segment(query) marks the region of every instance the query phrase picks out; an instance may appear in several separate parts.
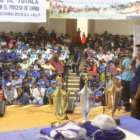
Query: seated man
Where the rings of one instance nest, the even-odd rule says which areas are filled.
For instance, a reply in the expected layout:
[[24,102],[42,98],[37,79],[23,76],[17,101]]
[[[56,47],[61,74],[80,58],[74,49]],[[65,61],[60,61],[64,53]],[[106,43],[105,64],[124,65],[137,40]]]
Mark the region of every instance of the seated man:
[[18,74],[15,74],[13,80],[11,81],[12,87],[17,88],[22,86],[22,79],[20,79]]
[[47,75],[43,75],[43,78],[38,80],[38,82],[41,86],[41,87],[45,89],[49,87],[50,85],[50,83],[48,79],[47,80]]
[[52,81],[51,84],[51,88],[50,86],[47,90],[47,93],[44,98],[44,101],[45,103],[48,102],[48,94],[52,95],[56,90],[57,89],[56,85],[56,81]]
[[30,71],[28,71],[27,75],[31,74],[34,79],[35,77],[35,80],[38,76],[38,75],[37,71],[35,71],[33,66],[31,64],[30,69]]
[[35,81],[36,82],[34,78],[33,79],[32,74],[29,74],[27,77],[28,85],[31,90],[35,85]]
[[56,81],[52,81],[51,84],[51,88],[50,86],[47,90],[47,93],[51,94],[51,95],[55,92],[57,88],[56,85]]
[[16,72],[19,76],[19,78],[23,80],[25,78],[26,74],[22,69],[22,67],[20,66],[18,66],[18,70]]
[[34,96],[33,104],[36,104],[43,105],[43,100],[45,91],[38,82],[37,86],[33,91],[33,98]]
[[10,83],[11,82],[9,76],[10,75],[5,75],[3,80],[2,81],[2,88],[3,92],[4,90],[7,86],[6,87],[7,83]]
[[17,99],[18,95],[17,94],[17,90],[11,86],[11,83],[7,83],[6,85],[7,87],[4,91],[4,96],[6,101],[6,105],[15,105],[17,103]]

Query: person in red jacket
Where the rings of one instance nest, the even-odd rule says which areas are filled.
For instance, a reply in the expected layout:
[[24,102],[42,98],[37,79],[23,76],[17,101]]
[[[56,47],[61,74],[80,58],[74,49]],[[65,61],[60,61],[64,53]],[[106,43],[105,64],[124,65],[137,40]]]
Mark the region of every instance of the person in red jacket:
[[97,74],[97,66],[95,65],[93,60],[90,60],[90,63],[88,67],[89,69],[89,71],[91,75],[96,74]]
[[82,44],[85,48],[86,40],[85,33],[83,31],[82,38]]

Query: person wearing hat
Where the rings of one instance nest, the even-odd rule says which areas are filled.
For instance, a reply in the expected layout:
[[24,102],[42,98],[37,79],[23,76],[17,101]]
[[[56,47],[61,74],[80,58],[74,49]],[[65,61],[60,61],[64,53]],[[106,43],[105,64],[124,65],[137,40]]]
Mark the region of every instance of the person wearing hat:
[[28,64],[27,62],[27,58],[24,58],[23,61],[24,62],[20,64],[20,65],[24,71],[28,71],[30,66],[29,62]]
[[16,59],[14,61],[15,66],[16,65],[23,62],[23,60],[21,58],[20,54],[18,54]]
[[34,77],[32,77],[32,74],[29,74],[27,77],[28,86],[29,86],[31,90],[35,85],[35,81],[36,81]]
[[36,78],[35,79],[39,76],[38,75],[37,71],[34,70],[34,66],[32,65],[31,64],[30,69],[27,74],[27,75],[32,74],[32,77]]
[[46,72],[50,75],[53,73],[51,72],[55,70],[55,68],[50,64],[49,60],[46,60],[44,65],[41,67],[44,68]]
[[22,85],[22,79],[20,79],[18,74],[16,72],[13,77],[13,80],[11,81],[12,87],[17,88],[21,87]]
[[21,54],[21,58],[23,59],[27,58],[27,54],[28,55],[26,48],[25,50],[24,48]]
[[120,67],[119,69],[118,67],[117,72],[114,76],[116,77],[117,82],[121,82],[122,75]]
[[4,76],[7,75],[11,78],[9,79],[12,79],[12,74],[9,70],[9,68],[5,68],[4,72],[2,72],[2,77],[4,80]]
[[23,80],[25,78],[26,74],[22,69],[22,67],[20,66],[18,66],[18,70],[16,72],[19,76],[19,78]]
[[7,86],[8,85],[6,84],[11,82],[9,75],[5,75],[3,80],[2,81],[2,86],[3,92],[4,90]]
[[104,82],[105,88],[107,91],[112,85],[112,80],[110,80],[110,76],[112,76],[108,73],[107,72],[106,77]]
[[13,60],[17,58],[17,54],[14,52],[12,48],[11,48],[9,53],[7,55],[9,60],[12,59]]
[[42,88],[40,83],[37,83],[37,87],[33,90],[33,95],[34,99],[33,100],[33,104],[37,104],[41,105],[45,104],[43,102],[44,99],[45,89]]
[[36,52],[33,48],[31,55],[31,59],[33,60],[33,64],[37,58],[38,60],[38,54],[36,54]]
[[[130,87],[133,101],[132,102],[131,112],[131,116],[135,118],[140,120],[140,65],[138,65],[135,71],[134,76],[130,84]],[[137,49],[137,59],[140,60],[140,44],[136,45]],[[136,60],[135,60],[131,63],[132,67],[135,67]]]
[[17,102],[17,96],[18,98],[17,90],[16,89],[12,87],[11,83],[7,83],[6,85],[7,87],[4,91],[4,96],[6,101],[6,105],[15,105]]
[[48,79],[47,80],[47,75],[43,75],[43,78],[38,80],[38,82],[41,86],[41,87],[45,89],[49,87],[50,85],[50,83]]
[[[57,88],[56,85],[56,81],[52,81],[51,84],[51,86],[47,89],[47,93],[51,95],[55,92]],[[46,93],[45,97],[48,102],[48,95]]]

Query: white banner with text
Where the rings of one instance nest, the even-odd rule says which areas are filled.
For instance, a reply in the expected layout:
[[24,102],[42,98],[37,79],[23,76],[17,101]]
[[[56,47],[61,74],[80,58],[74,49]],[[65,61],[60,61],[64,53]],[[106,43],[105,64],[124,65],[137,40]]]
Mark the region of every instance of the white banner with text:
[[0,22],[24,22],[35,23],[46,22],[46,0],[0,0]]

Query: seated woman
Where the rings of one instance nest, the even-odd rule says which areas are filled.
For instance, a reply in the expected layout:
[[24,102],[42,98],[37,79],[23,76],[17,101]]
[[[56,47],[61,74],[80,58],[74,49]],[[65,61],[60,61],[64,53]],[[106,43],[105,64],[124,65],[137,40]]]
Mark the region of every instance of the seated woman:
[[28,92],[27,94],[26,87],[23,87],[18,89],[19,103],[21,105],[28,105],[30,102],[30,96]]

